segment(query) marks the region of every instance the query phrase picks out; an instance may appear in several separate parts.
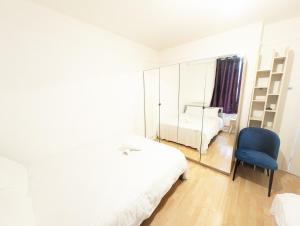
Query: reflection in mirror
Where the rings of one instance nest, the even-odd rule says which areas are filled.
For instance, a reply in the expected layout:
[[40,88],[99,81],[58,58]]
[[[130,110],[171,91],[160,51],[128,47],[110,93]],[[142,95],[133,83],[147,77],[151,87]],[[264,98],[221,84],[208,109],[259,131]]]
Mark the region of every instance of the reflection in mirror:
[[179,65],[174,65],[172,66],[164,67],[160,69],[160,137],[161,141],[169,144],[176,147],[177,140],[178,110],[178,104],[179,82]]
[[222,58],[217,59],[216,67],[213,80],[209,73],[207,74],[206,87],[210,92],[205,98],[205,103],[206,107],[204,111],[203,122],[203,137],[208,136],[211,140],[204,141],[206,149],[206,154],[201,155],[201,163],[224,172],[230,173],[237,128],[237,118],[240,93],[241,82],[243,62],[241,58],[235,56]]
[[232,56],[218,59],[203,60],[184,63],[180,65],[180,84],[179,107],[178,130],[177,148],[181,150],[189,159],[200,162],[210,167],[226,173],[230,173],[237,128],[237,119],[242,71],[242,60],[238,57]]
[[238,112],[239,100],[242,76],[243,60],[236,56],[227,56],[229,57],[217,58],[188,62],[160,68],[156,70],[144,71],[145,113],[145,133],[146,137],[157,140],[161,142],[175,147],[182,151],[187,158],[201,163],[210,167],[230,174],[239,116]]
[[145,133],[145,137],[152,139],[156,139],[158,135],[159,129],[158,131],[159,125],[159,74],[159,70],[150,70],[148,71],[144,71],[143,75],[144,91],[144,107]]
[[181,145],[180,148],[185,154],[189,158],[198,162],[200,157],[201,152],[206,151],[205,143],[202,135],[203,125],[202,120],[203,122],[203,106],[205,106],[206,84],[206,75],[210,68],[213,72],[215,68],[213,59],[208,61],[198,61],[188,62],[181,65],[180,87],[179,110],[178,142]]

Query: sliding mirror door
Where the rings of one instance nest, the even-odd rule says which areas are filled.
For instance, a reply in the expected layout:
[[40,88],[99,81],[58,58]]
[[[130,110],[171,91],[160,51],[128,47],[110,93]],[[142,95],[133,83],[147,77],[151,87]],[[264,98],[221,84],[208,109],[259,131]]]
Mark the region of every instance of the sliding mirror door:
[[230,173],[231,169],[233,153],[237,130],[238,108],[239,104],[242,76],[243,60],[236,56],[229,56],[231,57],[218,58],[215,63],[207,64],[206,73],[206,83],[205,102],[204,100],[205,107],[203,117],[203,122],[202,139],[203,143],[202,148],[201,163],[226,173]]
[[179,107],[179,112],[178,135],[178,148],[184,153],[186,157],[194,161],[199,161],[201,152],[202,142],[202,125],[203,105],[205,98],[205,66],[204,62],[200,61],[195,61],[191,62],[183,63],[180,66],[180,84]]
[[243,59],[236,56],[229,56],[224,58],[214,58],[187,62],[144,72],[144,94],[145,102],[144,106],[145,114],[145,136],[177,148],[183,152],[187,158],[226,173],[230,173],[232,163],[234,146],[238,130],[239,120],[239,103],[242,85],[242,81]]
[[159,69],[155,70],[144,71],[143,75],[144,93],[144,119],[145,129],[144,134],[145,132],[145,137],[156,140],[159,135]]
[[160,100],[160,129],[159,127],[160,135],[160,140],[161,142],[172,146],[176,146],[177,142],[178,124],[178,105],[179,83],[179,64],[160,68],[160,94],[159,92]]

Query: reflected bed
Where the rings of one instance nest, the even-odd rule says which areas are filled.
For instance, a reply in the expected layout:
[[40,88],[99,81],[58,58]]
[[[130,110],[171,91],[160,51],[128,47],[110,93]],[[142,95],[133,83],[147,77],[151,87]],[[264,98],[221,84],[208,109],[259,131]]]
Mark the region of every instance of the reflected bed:
[[[197,149],[199,152],[201,146],[201,153],[205,154],[211,141],[219,132],[224,126],[223,119],[219,115],[219,108],[209,108],[205,109],[203,119],[203,128],[202,125],[202,109],[198,107],[194,107],[188,106],[185,112],[179,116],[179,122],[176,116],[168,119],[164,119],[161,121],[160,132],[160,137],[161,139],[174,142]],[[179,125],[177,132],[177,124]],[[202,147],[201,144],[201,137],[202,139]],[[176,136],[178,131],[178,137]]]

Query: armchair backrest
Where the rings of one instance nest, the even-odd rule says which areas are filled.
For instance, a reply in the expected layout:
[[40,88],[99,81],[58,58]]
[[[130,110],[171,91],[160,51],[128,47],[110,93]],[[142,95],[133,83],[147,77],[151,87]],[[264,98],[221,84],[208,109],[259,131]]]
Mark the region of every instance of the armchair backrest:
[[260,128],[256,128],[248,127],[250,128],[245,128],[241,130],[239,135],[237,147],[240,148],[252,149],[258,151],[265,153],[272,157],[273,159],[277,160],[279,149],[280,144],[280,140],[278,136],[275,132],[266,129]]

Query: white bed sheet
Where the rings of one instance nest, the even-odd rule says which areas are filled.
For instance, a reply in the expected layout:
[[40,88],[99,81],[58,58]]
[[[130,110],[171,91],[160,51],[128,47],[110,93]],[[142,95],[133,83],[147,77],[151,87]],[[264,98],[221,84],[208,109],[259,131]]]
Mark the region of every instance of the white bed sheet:
[[134,138],[127,139],[123,144],[143,151],[129,151],[127,156],[120,149],[115,147],[99,147],[87,148],[95,150],[81,150],[63,157],[56,157],[37,167],[32,179],[33,184],[31,191],[35,196],[33,200],[36,209],[38,225],[49,226],[57,225],[66,226],[136,226],[141,224],[143,220],[149,217],[157,206],[162,198],[176,181],[180,175],[184,174],[187,168],[187,163],[183,154],[178,150],[162,144],[142,138]]
[[[193,117],[187,114],[182,114],[179,118],[178,139],[177,136],[177,118],[171,118],[167,120],[165,119],[161,122],[160,131],[160,135],[161,139],[165,139],[166,140],[176,142],[188,146],[195,148],[200,151],[201,141],[201,137],[202,119],[198,117]],[[223,127],[223,122],[222,118],[218,117],[208,116],[204,116],[203,121],[202,146],[201,153],[205,154],[207,152],[208,146],[211,141],[219,132]]]
[[22,165],[16,162],[0,156],[0,191],[5,189],[9,189],[25,195],[29,194],[28,193],[28,178],[27,169]]
[[14,161],[0,156],[0,226],[35,226],[34,215],[31,199],[28,195],[28,178],[27,169],[22,165]]
[[299,219],[300,199],[300,195],[298,195],[290,193],[286,193],[284,194],[280,194],[276,195],[273,201],[271,209],[271,214],[275,216],[275,220],[278,226],[299,226]]

